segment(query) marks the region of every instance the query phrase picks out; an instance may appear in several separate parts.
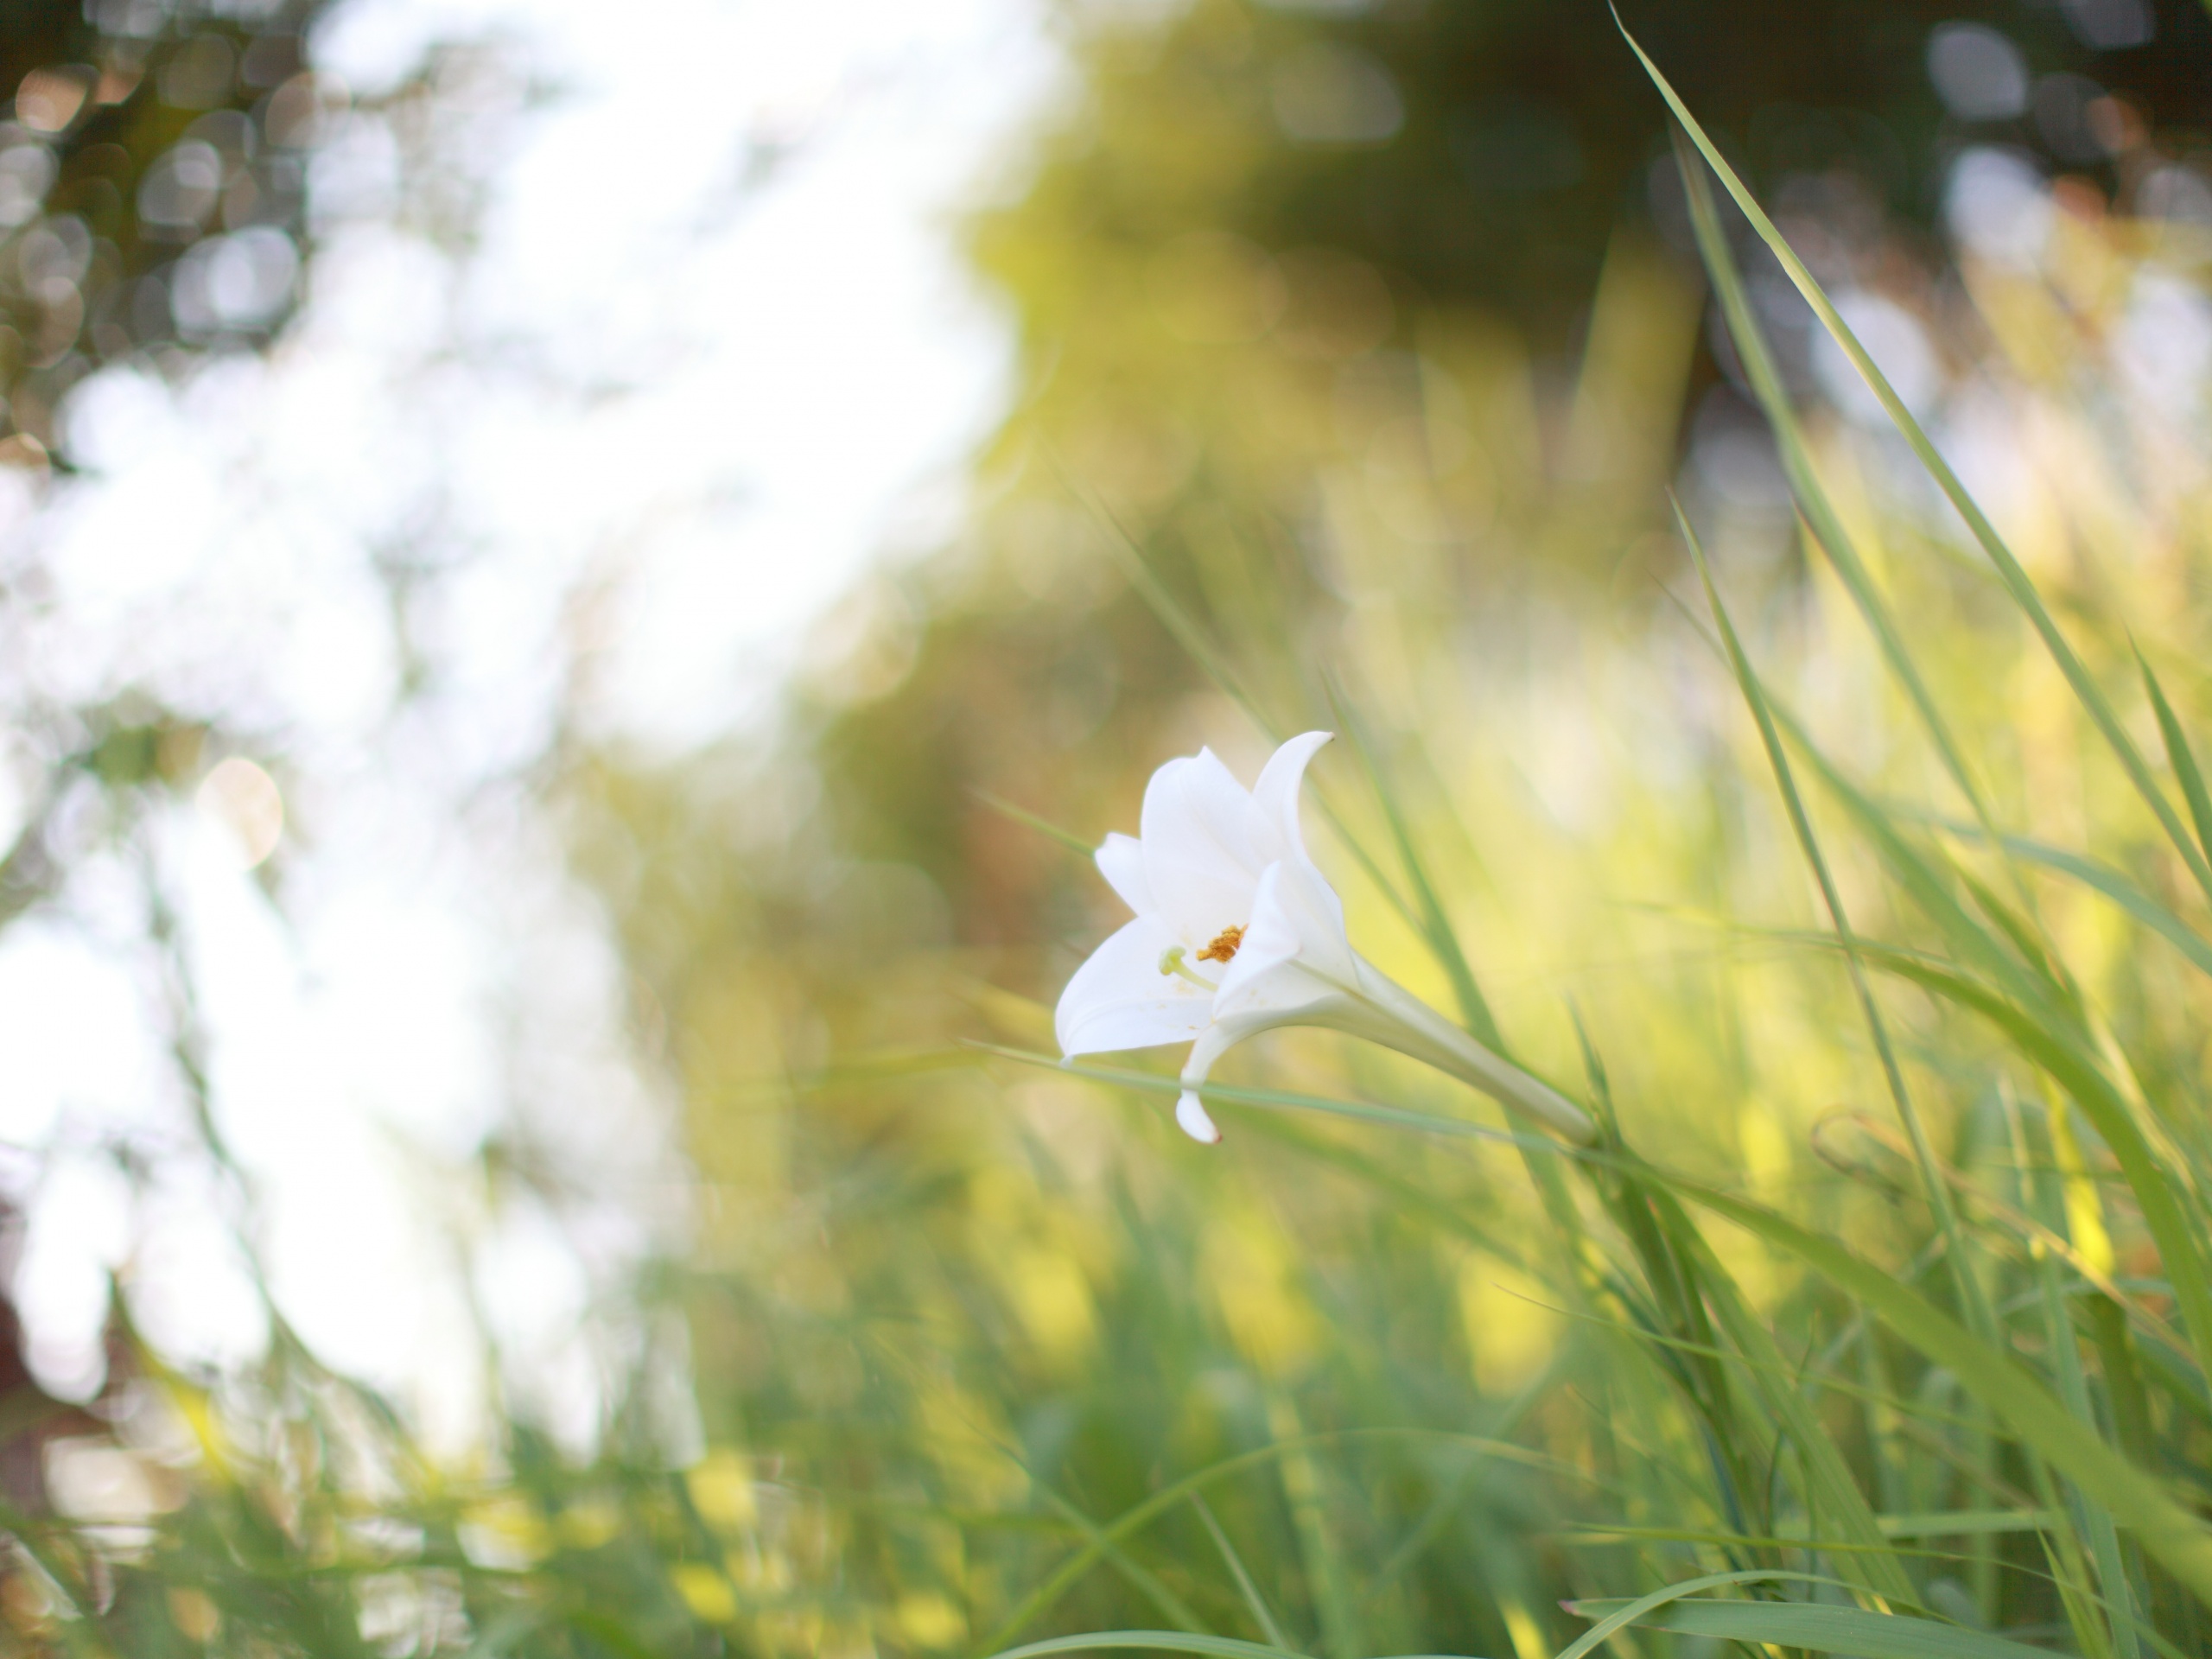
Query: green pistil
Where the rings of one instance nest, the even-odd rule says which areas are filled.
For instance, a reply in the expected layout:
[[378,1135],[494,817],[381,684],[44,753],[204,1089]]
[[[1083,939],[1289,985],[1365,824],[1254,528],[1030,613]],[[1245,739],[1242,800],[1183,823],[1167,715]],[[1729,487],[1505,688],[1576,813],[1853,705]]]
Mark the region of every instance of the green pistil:
[[1159,970],[1163,976],[1175,975],[1211,993],[1217,988],[1187,965],[1185,961],[1185,949],[1178,944],[1163,951],[1159,963]]

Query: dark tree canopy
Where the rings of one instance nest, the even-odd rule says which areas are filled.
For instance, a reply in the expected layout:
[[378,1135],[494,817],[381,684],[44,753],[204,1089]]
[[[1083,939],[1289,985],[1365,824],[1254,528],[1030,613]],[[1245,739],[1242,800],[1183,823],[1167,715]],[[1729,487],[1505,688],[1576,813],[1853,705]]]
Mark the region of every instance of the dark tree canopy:
[[[1020,240],[1057,203],[1062,235],[1155,240],[1202,223],[1224,224],[1273,250],[1321,243],[1397,272],[1433,302],[1482,302],[1555,339],[1580,313],[1611,233],[1623,215],[1644,213],[1652,167],[1667,149],[1663,109],[1601,0],[1400,0],[1300,5],[1198,0],[1164,26],[1097,28],[1077,9],[1089,99],[1055,126],[1034,193],[995,227]],[[1936,209],[1946,162],[1966,143],[2010,144],[2111,189],[2121,181],[2094,105],[2101,93],[2125,101],[2132,118],[2172,137],[2212,125],[2212,15],[2190,0],[1801,0],[1787,6],[1732,0],[1687,4],[1624,0],[1621,16],[1762,191],[1840,168],[1858,175],[1891,216],[1926,223]],[[2010,40],[2024,83],[1988,88],[1984,111],[1947,110],[1927,67],[1934,33],[1967,22]],[[1207,188],[1234,177],[1231,195]]]
[[54,406],[68,386],[99,363],[139,353],[249,346],[267,340],[289,315],[298,293],[305,228],[307,151],[327,125],[334,89],[306,71],[302,40],[325,0],[296,0],[226,12],[156,0],[0,0],[0,92],[10,99],[0,135],[0,378],[10,433],[49,445]]

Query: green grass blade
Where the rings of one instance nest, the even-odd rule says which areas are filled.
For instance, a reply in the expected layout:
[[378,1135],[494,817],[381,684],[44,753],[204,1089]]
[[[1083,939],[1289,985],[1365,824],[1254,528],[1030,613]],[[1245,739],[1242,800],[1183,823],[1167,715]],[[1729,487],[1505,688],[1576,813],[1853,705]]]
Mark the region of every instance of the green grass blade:
[[[1827,787],[1849,811],[1883,855],[1892,874],[1965,957],[1976,963],[2012,994],[2038,1007],[2056,999],[2054,1007],[2066,1003],[2067,988],[2017,962],[1950,894],[1941,874],[1898,834],[1889,816],[1835,767],[1788,707],[1766,692],[1764,700],[1770,715]],[[1696,615],[1682,607],[1682,615],[1726,662],[1726,649]]]
[[[2008,835],[2003,838],[2006,849],[2020,859],[2061,874],[2099,893],[2122,911],[2168,941],[2196,967],[2212,975],[2212,943],[2124,873],[2098,861],[2024,836]],[[1970,827],[1936,818],[1938,827],[1955,832],[1973,834]]]
[[1054,1638],[997,1651],[989,1659],[1045,1659],[1046,1656],[1109,1650],[1130,1650],[1186,1653],[1205,1656],[1210,1659],[1306,1659],[1294,1649],[1232,1638],[1155,1630],[1120,1630]]
[[1382,772],[1371,739],[1359,718],[1332,680],[1327,687],[1332,709],[1368,776],[1413,890],[1414,905],[1421,918],[1422,935],[1450,979],[1465,1024],[1478,1039],[1503,1054],[1507,1052],[1491,1009],[1478,986],[1472,967],[1451,926],[1435,888],[1419,855],[1411,830]]
[[1988,988],[1925,957],[1861,944],[1866,960],[1977,1014],[2000,1028],[2020,1053],[2053,1079],[2080,1105],[2118,1162],[2153,1239],[2181,1312],[2181,1323],[2203,1375],[2212,1376],[2212,1287],[2196,1235],[2177,1195],[2185,1190],[2161,1163],[2121,1094],[2106,1076],[2087,1046],[2063,1029],[2014,1006]]
[[1886,1537],[1973,1536],[2043,1529],[2053,1525],[2057,1518],[2050,1511],[1992,1510],[1878,1516],[1877,1520]]
[[1190,1500],[1230,1570],[1242,1598],[1270,1645],[1287,1651],[1295,1651],[1294,1646],[1284,1631],[1231,1542],[1201,1493],[1192,1491]]
[[2062,960],[2048,949],[2031,922],[1969,868],[1955,865],[1951,872],[1980,911],[2011,944],[2034,976],[2049,983],[2079,1014],[2080,1006],[2078,989],[2066,973]]
[[1700,253],[1713,282],[1732,340],[1775,436],[1777,452],[1811,542],[1828,558],[1876,640],[1892,673],[1902,684],[1948,772],[1980,821],[1990,817],[1978,784],[1932,693],[1922,677],[1884,599],[1837,512],[1814,464],[1788,391],[1723,231],[1705,176],[1693,156],[1682,153],[1677,133],[1678,162]]
[[[1102,1545],[1119,1543],[1205,1486],[1238,1472],[1259,1468],[1302,1449],[1358,1441],[1428,1440],[1474,1450],[1484,1457],[1538,1470],[1573,1480],[1589,1482],[1594,1478],[1575,1465],[1516,1445],[1445,1430],[1416,1427],[1378,1427],[1315,1433],[1294,1439],[1278,1440],[1219,1460],[1163,1487],[1099,1528],[1099,1540],[1085,1541],[1010,1613],[978,1651],[1006,1659],[1002,1650],[1025,1629],[1047,1611],[1086,1573],[1102,1559]],[[1256,1644],[1241,1643],[1238,1648],[1268,1652]],[[1230,1638],[1190,1637],[1185,1639],[1220,1642]],[[1211,1648],[1182,1649],[1211,1652]]]
[[1909,1136],[1929,1204],[1945,1242],[1961,1307],[1974,1328],[1986,1335],[1995,1328],[1980,1287],[1970,1269],[1948,1187],[1869,984],[1838,888],[1795,782],[1793,772],[1767,697],[1715,587],[1704,552],[1687,518],[1676,503],[1676,520],[1691,550],[1731,666],[1755,721],[1802,853],[1816,880],[1846,958],[1853,988],[1872,1039],[1891,1098]]
[[1675,1187],[1686,1199],[1726,1217],[1800,1260],[1866,1306],[1897,1335],[1930,1360],[1948,1369],[2009,1430],[2139,1538],[2144,1547],[2200,1599],[2212,1605],[2212,1529],[2169,1497],[2157,1479],[2138,1470],[2080,1421],[2014,1357],[1974,1335],[1908,1284],[1841,1246],[1755,1204],[1707,1188],[1678,1182]]
[[1623,24],[1622,33],[1685,131],[1878,399],[1890,418],[1987,556],[2011,596],[2033,627],[2086,712],[2209,899],[2212,899],[2212,862],[2187,832],[2105,695],[2050,614],[2031,578],[1809,272],[1651,59]]
[[[2037,1510],[1985,1510],[1877,1516],[1883,1535],[1887,1538],[1974,1537],[2040,1531],[2062,1523],[2063,1517],[2056,1511]],[[1596,1541],[1607,1538],[1646,1539],[1662,1541],[1720,1542],[1745,1546],[1805,1548],[1823,1551],[1855,1549],[1860,1547],[1832,1538],[1811,1539],[1798,1529],[1785,1529],[1767,1536],[1720,1534],[1680,1528],[1637,1526],[1589,1522],[1551,1535]],[[1942,1559],[1939,1552],[1925,1552]]]
[[1185,1600],[1121,1548],[1119,1539],[1109,1535],[1093,1519],[1031,1474],[1032,1484],[1052,1510],[1083,1535],[1092,1549],[1119,1573],[1179,1630],[1195,1635],[1209,1634],[1204,1623]]
[[[1766,1644],[1874,1659],[2051,1659],[2048,1650],[1979,1630],[1927,1619],[1874,1613],[1858,1609],[1801,1602],[1742,1601],[1681,1599],[1637,1617],[1633,1622],[1643,1627],[1754,1645]],[[1584,1617],[1612,1616],[1625,1605],[1613,1600],[1572,1603],[1572,1610]]]
[[1836,1564],[1855,1584],[1894,1605],[1910,1605],[1916,1596],[1911,1580],[1885,1535],[1838,1446],[1797,1385],[1795,1368],[1789,1366],[1764,1323],[1747,1304],[1707,1243],[1677,1211],[1669,1219],[1704,1274],[1706,1297],[1717,1320],[1747,1365],[1758,1393],[1798,1450],[1811,1488],[1807,1499],[1826,1516],[1830,1529],[1855,1548]]
[[[2117,1659],[2138,1659],[2141,1649],[2133,1635],[2134,1616],[2132,1592],[2121,1555],[2120,1539],[2110,1514],[2101,1506],[2085,1500],[2082,1505],[2090,1552],[2105,1601],[2113,1612],[2108,1631]],[[2093,1427],[2096,1421],[2069,1314],[2064,1304],[2057,1262],[2048,1255],[2035,1265],[2044,1305],[2047,1344],[2062,1398],[2078,1421]]]
[[1247,1132],[1262,1135],[1316,1161],[1334,1173],[1354,1177],[1387,1194],[1403,1214],[1421,1216],[1441,1231],[1459,1237],[1480,1251],[1516,1269],[1536,1276],[1523,1241],[1507,1237],[1503,1230],[1479,1224],[1469,1217],[1465,1205],[1360,1153],[1343,1139],[1311,1133],[1292,1118],[1288,1106],[1251,1117],[1242,1128]]
[[[1585,1150],[1554,1142],[1548,1136],[1519,1135],[1477,1123],[1413,1110],[1283,1090],[1217,1084],[1209,1080],[1201,1091],[1208,1103],[1225,1102],[1260,1107],[1310,1111],[1421,1133],[1515,1146],[1524,1150],[1555,1151],[1573,1157]],[[973,1051],[1097,1082],[1168,1096],[1179,1094],[1181,1085],[1174,1077],[1119,1067],[1068,1062],[1047,1054],[976,1041],[965,1045]]]
[[1011,820],[1038,832],[1088,859],[1093,855],[1097,843],[1086,841],[1082,837],[1013,803],[980,788],[971,788],[970,793],[984,804]]
[[1108,548],[1124,575],[1188,657],[1274,741],[1277,734],[1242,677],[1185,607],[1168,590],[1143,553],[1137,540],[1103,500],[1062,470],[1061,481],[1105,532]]
[[663,1659],[662,1654],[632,1635],[615,1617],[601,1611],[586,1609],[569,1612],[561,1617],[563,1624],[623,1659]]
[[[1479,1490],[1487,1465],[1478,1459],[1469,1459],[1435,1495],[1427,1510],[1377,1567],[1369,1572],[1358,1594],[1363,1610],[1373,1605],[1436,1541]],[[1493,1433],[1501,1436],[1515,1433],[1530,1410],[1541,1402],[1559,1365],[1557,1357],[1522,1388],[1518,1395],[1504,1407],[1491,1427]]]
[[1802,725],[1785,708],[1772,704],[1774,717],[1814,773],[1874,846],[1885,868],[1955,951],[2017,1001],[2051,1020],[2072,1019],[2070,999],[2065,988],[2021,962],[1969,913],[1947,887],[1943,873],[1901,834],[1887,813],[1833,763]]
[[487,1623],[474,1643],[461,1655],[461,1659],[501,1659],[555,1618],[551,1610],[538,1606],[516,1610]]
[[1554,1659],[1581,1659],[1619,1630],[1643,1620],[1647,1615],[1707,1589],[1756,1582],[1792,1581],[1834,1586],[1837,1581],[1815,1575],[1777,1569],[1751,1569],[1697,1577],[1675,1583],[1633,1601],[1581,1602],[1569,1605],[1568,1611],[1582,1615],[1586,1611],[1599,1622],[1556,1656]]
[[2152,701],[2171,766],[2181,785],[2202,848],[2212,856],[2212,801],[2186,735],[2147,659],[2138,647],[2136,654],[2147,692]]
[[[2054,1528],[2040,1535],[2045,1557],[2078,1649],[2088,1659],[2112,1659],[2109,1620],[2099,1615],[2108,1611],[2088,1587],[2091,1571],[2075,1527]],[[2041,1191],[2016,1093],[2007,1084],[1999,1090],[2021,1203],[2031,1208],[2042,1206]],[[2029,1478],[2038,1502],[2055,1509],[2063,1503],[2055,1476],[2044,1459],[2031,1455],[2027,1459]]]

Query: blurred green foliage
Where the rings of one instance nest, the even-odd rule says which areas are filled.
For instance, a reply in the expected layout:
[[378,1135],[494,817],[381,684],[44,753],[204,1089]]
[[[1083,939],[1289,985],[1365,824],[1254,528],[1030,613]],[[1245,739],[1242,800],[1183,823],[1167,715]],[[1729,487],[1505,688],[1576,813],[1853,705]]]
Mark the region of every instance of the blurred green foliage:
[[[1618,225],[1675,200],[1662,113],[1603,6],[1516,0],[1300,6],[1205,0],[1165,11],[1072,3],[1060,13],[1081,62],[1084,97],[1046,118],[1031,187],[1014,208],[987,217],[977,237],[982,264],[1018,301],[1033,383],[1084,327],[1128,308],[1107,257],[1150,254],[1191,231],[1231,231],[1277,254],[1313,246],[1366,260],[1415,306],[1485,305],[1514,320],[1547,354],[1571,341]],[[1840,168],[1863,178],[1885,213],[1924,226],[1933,219],[1948,156],[1964,142],[2016,143],[2111,182],[2113,157],[2085,155],[2029,108],[1981,121],[1948,116],[1924,65],[1934,25],[1966,19],[2002,29],[2035,76],[2083,74],[2129,99],[2163,132],[2204,129],[2212,24],[2195,0],[2164,0],[2146,44],[2120,52],[2092,49],[2061,6],[2015,0],[1936,6],[1921,0],[1815,0],[1785,8],[1724,3],[1624,5],[1621,14],[1763,192]]]
[[[860,638],[826,695],[817,750],[833,839],[862,856],[912,861],[941,887],[963,939],[1015,938],[1042,901],[1033,861],[969,789],[1019,800],[1062,798],[1071,743],[1092,736],[1158,753],[1157,721],[1192,684],[1188,659],[1099,559],[1094,527],[1069,483],[1103,497],[1197,612],[1294,634],[1332,609],[1325,479],[1344,463],[1446,477],[1451,499],[1432,531],[1465,582],[1514,588],[1529,562],[1616,569],[1624,550],[1668,529],[1657,487],[1680,461],[1685,422],[1726,372],[1700,325],[1699,285],[1659,105],[1601,9],[1519,3],[1297,7],[1204,0],[1156,10],[1071,5],[1062,11],[1082,94],[1054,105],[1020,162],[1019,197],[970,222],[975,262],[1011,304],[1020,346],[1015,410],[982,466],[989,493],[960,555],[855,600],[848,632]],[[2183,154],[2212,126],[2212,19],[2192,0],[2158,6],[2152,46],[2093,53],[2060,8],[2031,3],[1936,9],[1919,4],[1647,7],[1627,15],[1753,181],[1818,234],[1868,238],[1925,282],[1942,264],[1924,235],[1951,158],[1967,143],[2021,146],[2122,197],[2145,170],[2141,141],[2085,160],[2034,113],[1971,123],[1944,115],[1923,62],[1929,28],[1965,15],[2003,27],[2037,76],[2094,75]],[[1301,97],[1344,125],[1300,128]],[[1265,550],[1250,561],[1214,556],[1231,544]]]

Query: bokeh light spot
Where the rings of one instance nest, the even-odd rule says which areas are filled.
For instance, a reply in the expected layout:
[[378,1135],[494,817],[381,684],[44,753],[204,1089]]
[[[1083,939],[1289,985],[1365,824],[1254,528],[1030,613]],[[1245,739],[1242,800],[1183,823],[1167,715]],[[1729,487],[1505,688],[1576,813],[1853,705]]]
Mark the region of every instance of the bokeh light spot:
[[188,237],[198,229],[215,207],[225,179],[221,156],[213,144],[196,137],[180,142],[152,165],[142,182],[138,194],[139,216],[149,230]]
[[1291,54],[1277,67],[1271,84],[1272,103],[1280,130],[1294,143],[1359,147],[1383,144],[1397,135],[1406,118],[1403,98],[1386,67],[1367,54],[1348,47],[1318,42]]
[[275,850],[282,836],[284,817],[281,791],[268,772],[250,760],[234,755],[213,768],[197,791],[196,803],[201,813],[224,827],[234,837],[244,868],[251,868],[264,861]]
[[162,102],[180,109],[213,109],[223,103],[232,94],[237,65],[236,51],[227,39],[213,33],[196,35],[186,42],[161,70],[156,81]]
[[2156,35],[2156,18],[2148,0],[2065,0],[2064,13],[2077,36],[2087,45],[2100,50],[2124,49],[2148,44]]
[[1940,25],[1930,35],[1927,53],[1927,69],[1938,93],[1952,115],[1965,121],[2009,119],[2024,113],[2029,102],[2029,79],[2026,61],[2017,46],[1999,31],[1980,24],[1952,21]]
[[71,125],[83,107],[96,77],[91,69],[74,65],[37,68],[26,74],[18,87],[15,106],[16,118],[22,126],[41,133],[59,133]]
[[1281,271],[1264,250],[1239,236],[1211,231],[1190,233],[1170,243],[1155,256],[1147,274],[1147,283],[1156,312],[1171,334],[1192,344],[1226,344],[1259,339],[1280,319],[1289,300]]
[[41,143],[17,143],[0,150],[0,228],[22,225],[35,215],[55,175],[56,164],[51,152]]
[[1944,213],[1948,225],[1965,251],[1999,264],[2024,268],[2036,264],[2048,239],[2053,213],[2049,191],[2042,175],[2028,159],[2014,151],[1979,145],[1962,152],[1954,162],[1945,186]]

